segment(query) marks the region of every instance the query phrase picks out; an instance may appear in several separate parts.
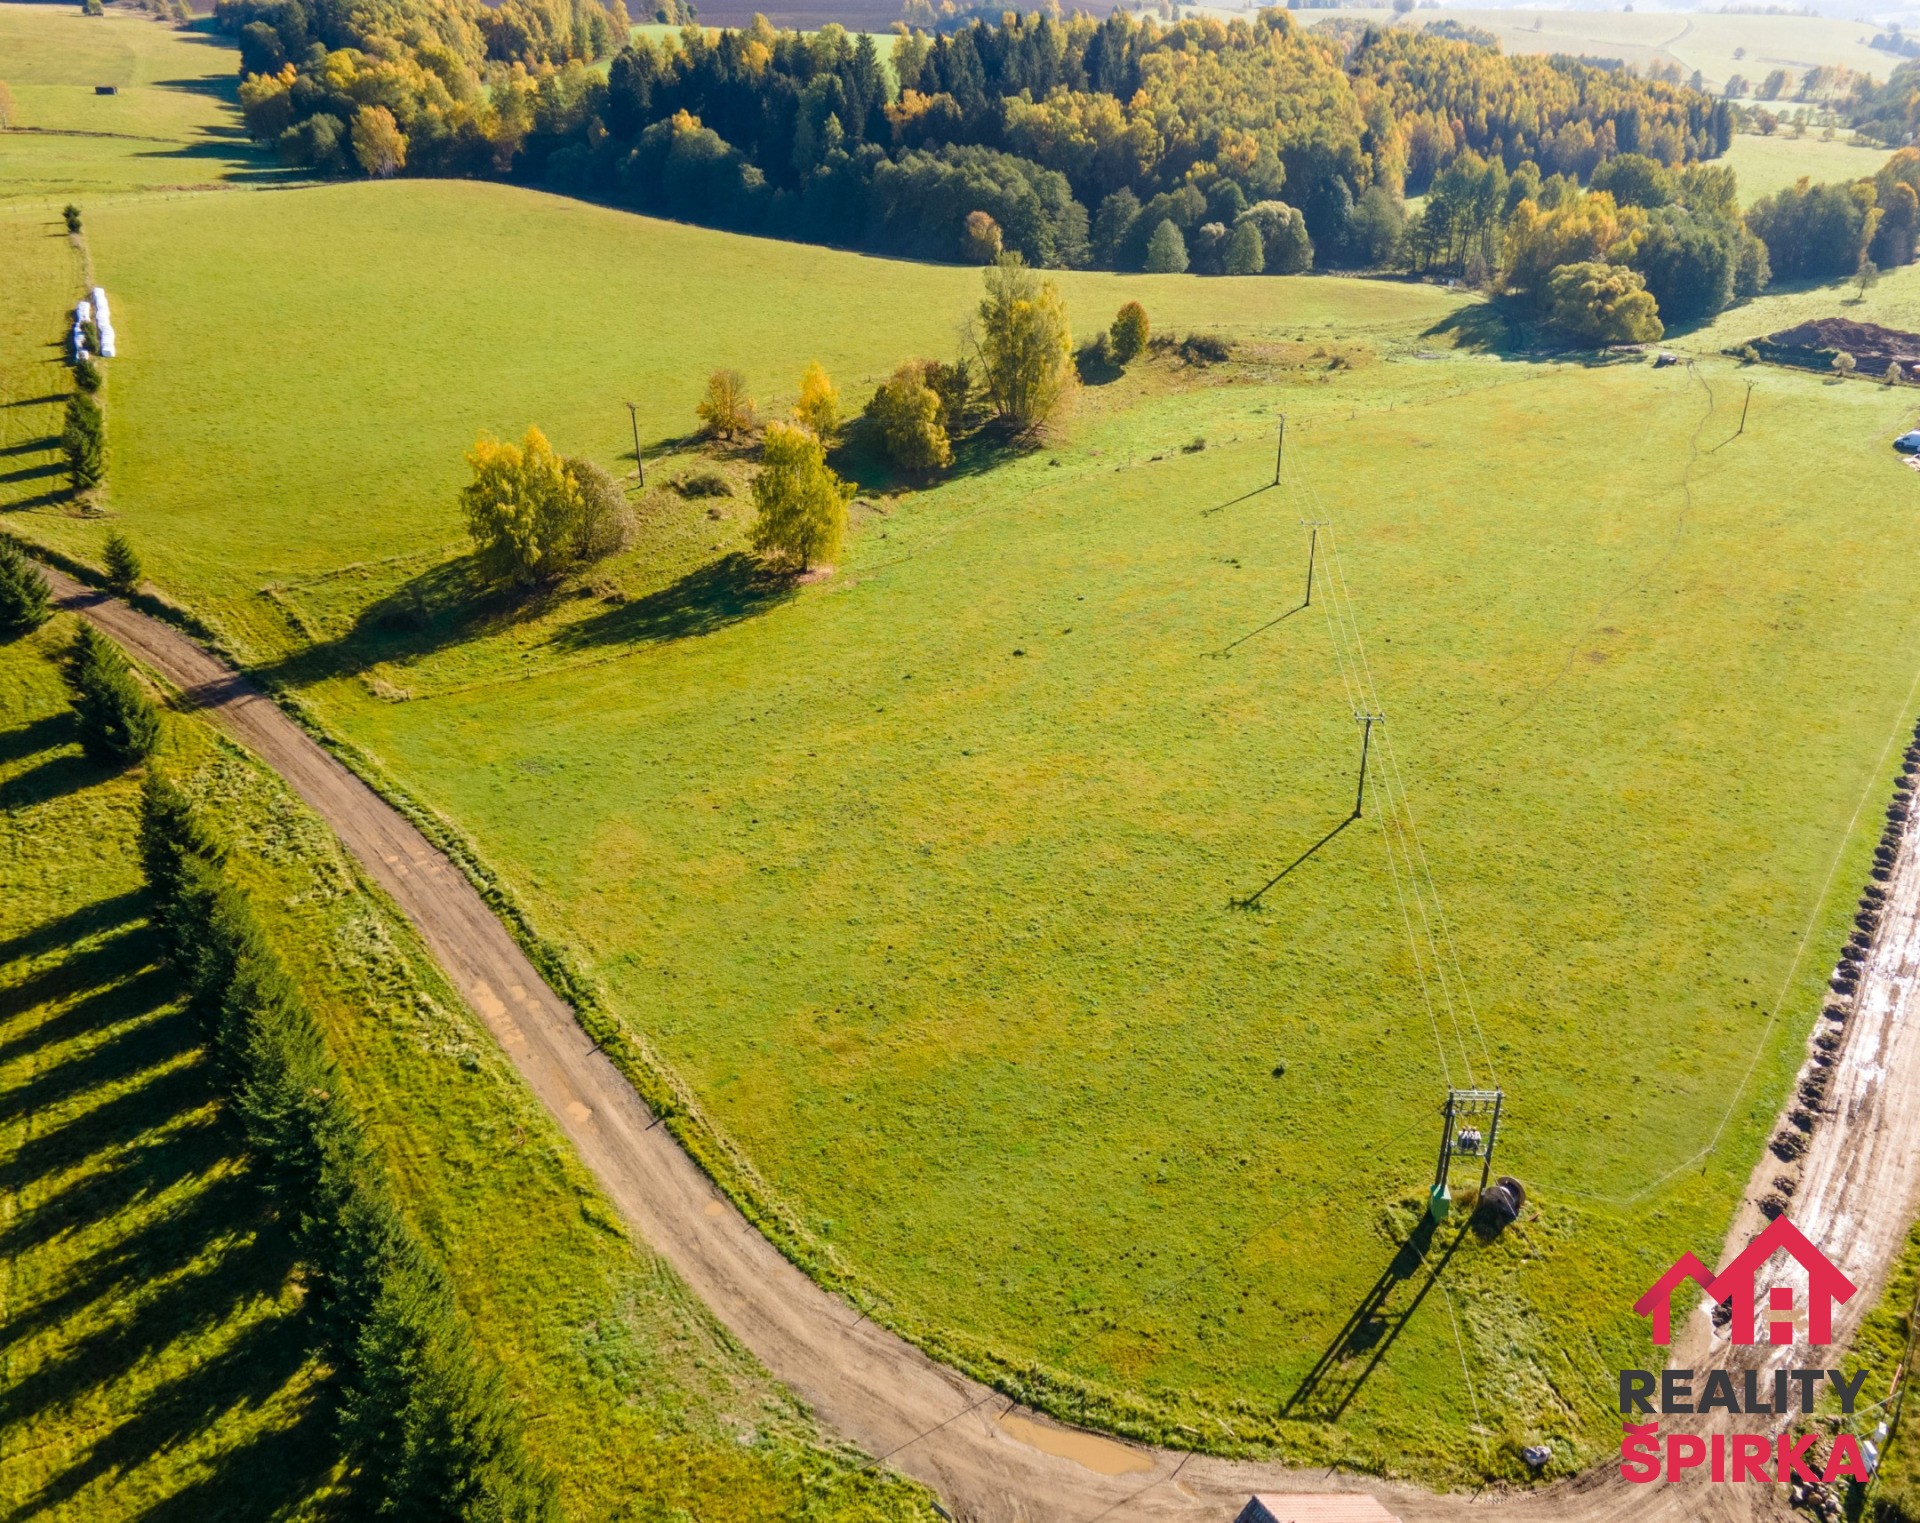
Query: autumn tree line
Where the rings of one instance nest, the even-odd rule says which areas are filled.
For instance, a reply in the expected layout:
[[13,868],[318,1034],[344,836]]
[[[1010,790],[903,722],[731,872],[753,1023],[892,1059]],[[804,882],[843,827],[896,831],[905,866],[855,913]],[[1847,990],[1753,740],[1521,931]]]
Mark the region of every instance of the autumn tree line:
[[1583,181],[1614,153],[1639,152],[1671,167],[1715,155],[1730,139],[1729,109],[1698,90],[1562,58],[1507,58],[1494,47],[1405,28],[1304,29],[1277,7],[1252,22],[1010,14],[935,35],[902,29],[886,63],[871,39],[830,26],[810,35],[753,27],[628,42],[600,0],[391,0],[376,9],[332,0],[219,0],[218,18],[241,44],[242,103],[251,133],[294,163],[330,173],[499,175],[721,226],[939,259],[980,258],[972,214],[991,220],[998,246],[1036,266],[1146,268],[1150,261],[1214,273],[1385,263],[1397,255],[1405,198],[1466,152]]

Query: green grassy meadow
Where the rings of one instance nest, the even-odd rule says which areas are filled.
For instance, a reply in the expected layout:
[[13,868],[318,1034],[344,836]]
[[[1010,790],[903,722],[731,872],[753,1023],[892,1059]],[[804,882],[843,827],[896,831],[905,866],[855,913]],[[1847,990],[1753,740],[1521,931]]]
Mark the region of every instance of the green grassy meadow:
[[[52,656],[68,631],[66,619],[0,650],[0,1086],[0,1322],[6,1345],[0,1368],[0,1504],[11,1518],[96,1520],[335,1515],[327,1413],[301,1327],[300,1292],[285,1240],[219,1105],[191,1026],[147,926],[133,845],[139,779],[108,773],[81,758]],[[188,719],[172,721],[163,763],[219,812],[242,870],[281,944],[307,954],[298,968],[409,1211],[451,1267],[462,1303],[531,1420],[528,1444],[560,1477],[567,1517],[648,1519],[799,1517],[855,1523],[929,1515],[922,1493],[824,1446],[795,1399],[773,1384],[645,1249],[631,1243],[552,1125],[398,919],[358,877],[329,834],[270,777]]]
[[[47,470],[63,380],[55,344],[83,255],[33,209],[0,216],[21,279],[0,291],[8,527],[87,559],[114,526],[135,542],[156,585],[460,833],[670,1066],[802,1234],[883,1316],[940,1352],[1127,1431],[1459,1482],[1520,1471],[1519,1444],[1553,1441],[1562,1470],[1605,1449],[1614,1370],[1649,1355],[1630,1301],[1683,1247],[1712,1258],[1794,1068],[1867,860],[1920,655],[1914,481],[1886,447],[1914,413],[1906,392],[1736,365],[1719,348],[1808,314],[1843,312],[1917,325],[1920,270],[1896,271],[1859,307],[1833,288],[1770,295],[1683,339],[1696,368],[1500,355],[1504,326],[1473,299],[1408,282],[1063,275],[1082,337],[1136,296],[1161,330],[1229,333],[1235,362],[1202,370],[1158,358],[1083,393],[1056,439],[1023,457],[976,451],[929,491],[868,475],[835,574],[796,588],[751,572],[745,497],[683,499],[669,483],[697,467],[744,484],[749,464],[687,438],[706,372],[737,365],[775,413],[818,358],[854,406],[903,357],[954,354],[979,276],[665,224],[497,185],[404,182],[90,203],[85,247],[116,305],[106,514],[76,517]],[[650,466],[634,548],[526,607],[475,606],[462,592],[461,457],[477,431],[543,426],[559,447],[631,471],[627,401],[636,402]],[[1325,516],[1488,1051],[1431,1030],[1376,816],[1348,826],[1358,740],[1322,606],[1298,612],[1309,517]],[[1430,1172],[1434,1110],[1466,1050],[1512,1096],[1500,1162],[1528,1183],[1538,1212],[1491,1245],[1446,1228],[1435,1295],[1401,1251]],[[522,1097],[476,1037],[457,1115],[392,1116],[396,1154],[434,1180],[441,1128],[467,1126],[476,1159]],[[1282,413],[1294,487],[1268,489]],[[1758,382],[1747,433],[1731,441],[1748,380]],[[351,1043],[400,1033],[339,1019]],[[499,1274],[545,1264],[532,1240]],[[1251,910],[1234,905],[1300,858]],[[390,1094],[426,1093],[415,1066]]]
[[[1757,83],[1775,68],[1786,68],[1796,77],[1815,66],[1840,66],[1884,80],[1903,59],[1867,45],[1880,27],[1868,21],[1806,15],[1702,11],[1679,14],[1664,11],[1480,9],[1447,6],[1444,17],[1493,33],[1509,54],[1562,53],[1623,60],[1638,67],[1675,63],[1688,75],[1699,69],[1708,88],[1718,93],[1735,73]],[[1423,25],[1433,18],[1419,13],[1404,19],[1385,8],[1360,13],[1375,22]]]
[[1740,133],[1720,161],[1735,169],[1742,203],[1746,205],[1794,184],[1803,177],[1820,182],[1847,182],[1870,178],[1885,164],[1888,155],[1885,149],[1856,146],[1841,140],[1823,141],[1815,134],[1796,138],[1782,133],[1767,135]]
[[[277,182],[286,175],[248,142],[239,122],[233,47],[204,21],[183,30],[136,13],[114,11],[88,18],[76,6],[0,3],[0,73],[16,99],[16,130],[0,134],[0,207],[19,202],[42,205],[113,194],[175,192],[214,185]],[[115,96],[96,95],[95,85],[117,86]]]

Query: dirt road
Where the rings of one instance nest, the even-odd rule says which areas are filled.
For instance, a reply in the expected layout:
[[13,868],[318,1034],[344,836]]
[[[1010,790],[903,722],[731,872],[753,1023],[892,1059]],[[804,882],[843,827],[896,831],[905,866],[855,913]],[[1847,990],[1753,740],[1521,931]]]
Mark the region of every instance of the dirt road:
[[[882,1462],[929,1483],[958,1518],[1040,1523],[1230,1519],[1252,1491],[1371,1490],[1410,1523],[1493,1514],[1516,1520],[1681,1520],[1734,1523],[1783,1511],[1777,1487],[1692,1484],[1627,1487],[1608,1467],[1531,1495],[1442,1496],[1337,1476],[1146,1449],[1075,1433],[1013,1410],[1005,1397],[947,1370],[821,1290],[768,1244],[710,1184],[587,1037],[454,864],[234,670],[169,626],[51,572],[57,600],[91,618],[287,780],[409,917],[454,984],[488,1026],[629,1223],[764,1364],[810,1403],[823,1423]],[[1920,1034],[1909,1012],[1920,955],[1920,863],[1913,834],[1900,851],[1889,910],[1827,1092],[1835,1113],[1815,1132],[1794,1214],[1864,1288],[1839,1323],[1848,1332],[1877,1289],[1909,1215],[1920,1165]],[[1690,1325],[1693,1363],[1732,1362],[1701,1316]]]

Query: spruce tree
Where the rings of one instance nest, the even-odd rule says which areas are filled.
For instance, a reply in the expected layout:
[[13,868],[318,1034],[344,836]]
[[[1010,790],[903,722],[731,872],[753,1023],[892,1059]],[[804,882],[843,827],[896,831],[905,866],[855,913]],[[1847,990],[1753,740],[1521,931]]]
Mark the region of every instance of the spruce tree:
[[10,637],[30,632],[45,622],[50,613],[48,586],[39,568],[10,536],[0,535],[0,633]]
[[77,493],[87,491],[99,483],[105,472],[104,418],[98,403],[83,391],[69,397],[60,441],[73,490]]
[[129,596],[136,591],[143,575],[141,563],[137,553],[123,535],[116,531],[109,534],[104,547],[105,584],[109,590],[122,597]]
[[82,621],[68,653],[66,674],[79,727],[81,744],[88,755],[99,761],[124,765],[146,757],[159,739],[159,712],[139,684],[117,646],[90,623]]

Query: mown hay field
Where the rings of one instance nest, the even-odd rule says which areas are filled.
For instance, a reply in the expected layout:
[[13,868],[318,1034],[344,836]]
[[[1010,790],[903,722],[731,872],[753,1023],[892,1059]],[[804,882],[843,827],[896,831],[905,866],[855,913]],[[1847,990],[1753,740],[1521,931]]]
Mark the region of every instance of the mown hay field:
[[[32,259],[8,310],[12,527],[84,558],[117,526],[139,545],[157,586],[213,623],[236,652],[458,829],[689,1085],[705,1117],[884,1317],[975,1368],[1026,1371],[1053,1403],[1136,1431],[1453,1480],[1519,1471],[1518,1444],[1552,1440],[1562,1468],[1605,1446],[1615,1369],[1650,1354],[1630,1300],[1683,1246],[1711,1259],[1798,1058],[1865,863],[1920,656],[1913,480],[1885,446],[1912,413],[1904,392],[1742,367],[1713,353],[1724,334],[1841,293],[1792,292],[1726,316],[1692,367],[1501,354],[1506,325],[1474,299],[1396,281],[1062,277],[1082,337],[1138,296],[1161,331],[1226,333],[1238,357],[1199,369],[1162,355],[1083,393],[1057,436],[1031,454],[969,450],[952,480],[921,492],[869,475],[835,574],[796,588],[758,577],[744,557],[750,460],[687,438],[705,372],[738,365],[774,412],[817,358],[855,402],[901,358],[955,352],[979,276],[694,230],[497,186],[402,183],[106,203],[88,212],[88,251],[116,301],[108,517],[79,519],[43,473],[60,374],[51,345],[79,256],[30,216],[6,224]],[[543,600],[504,608],[467,595],[457,491],[474,433],[542,425],[560,447],[630,471],[629,400],[651,460],[635,547]],[[1429,1018],[1375,815],[1348,827],[1358,738],[1321,604],[1299,613],[1308,517],[1331,517],[1343,579],[1486,1045]],[[1501,1164],[1528,1182],[1536,1211],[1497,1242],[1445,1235],[1439,1295],[1397,1263],[1429,1172],[1435,1107],[1469,1064],[1512,1096]],[[1899,314],[1920,290],[1902,271],[1857,311]],[[683,498],[670,483],[710,469],[735,495]],[[1283,413],[1294,486],[1268,488]],[[1235,904],[1322,842],[1250,909]],[[1747,380],[1759,378],[1752,419],[1733,440]]]

